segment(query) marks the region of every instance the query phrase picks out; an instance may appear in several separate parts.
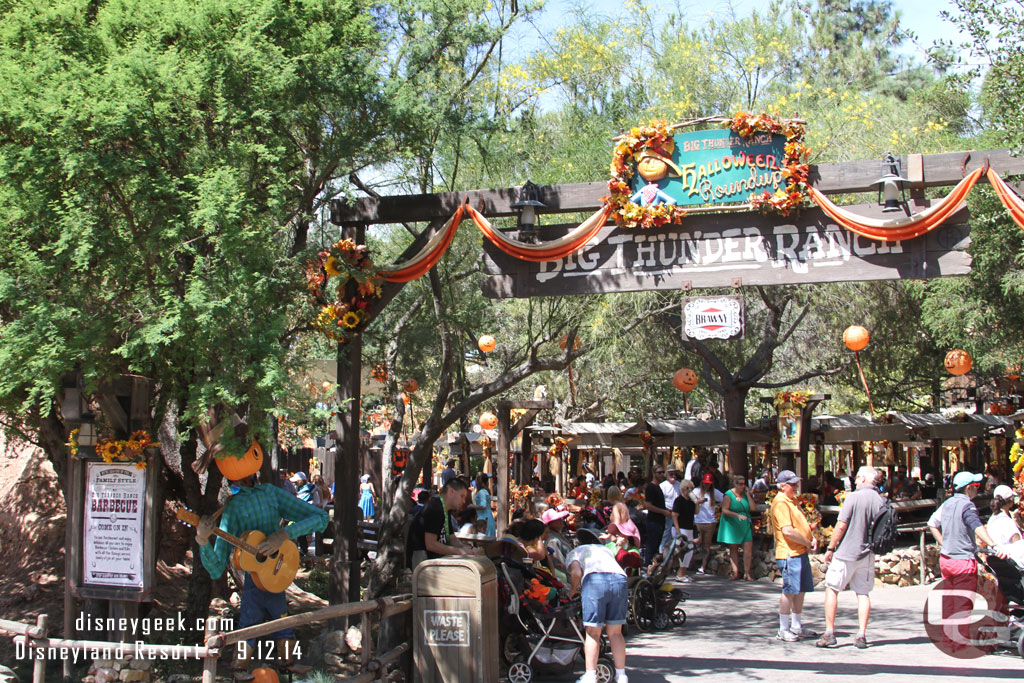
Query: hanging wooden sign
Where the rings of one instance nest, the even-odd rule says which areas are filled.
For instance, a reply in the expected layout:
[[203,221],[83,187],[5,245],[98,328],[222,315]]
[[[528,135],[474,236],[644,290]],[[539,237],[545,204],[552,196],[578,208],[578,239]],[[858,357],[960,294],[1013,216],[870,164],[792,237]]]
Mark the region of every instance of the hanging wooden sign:
[[[750,196],[767,190],[773,192],[783,185],[782,169],[784,165],[786,137],[780,134],[760,133],[744,138],[728,129],[707,130],[677,133],[673,136],[674,148],[669,157],[654,150],[645,151],[638,165],[638,172],[632,180],[632,201],[643,206],[664,201],[681,206],[746,202]],[[645,166],[662,161],[662,174],[652,174]]]
[[719,297],[695,297],[685,299],[682,304],[683,338],[702,340],[712,339],[725,340],[742,338],[744,329],[744,304],[742,296],[723,296]]
[[[918,279],[970,273],[971,257],[966,251],[970,241],[966,206],[941,226],[921,237],[901,242],[880,242],[864,238],[832,222],[819,208],[805,209],[796,219],[749,212],[693,217],[683,226],[667,226],[642,230],[605,227],[589,245],[567,258],[534,264],[502,253],[488,241],[484,242],[486,279],[482,285],[485,296],[499,298],[585,294],[670,289],[689,289],[751,285],[773,285],[865,280]],[[541,240],[550,240],[565,234],[571,226],[547,226],[539,229]],[[876,204],[847,208],[865,216],[881,215]]]

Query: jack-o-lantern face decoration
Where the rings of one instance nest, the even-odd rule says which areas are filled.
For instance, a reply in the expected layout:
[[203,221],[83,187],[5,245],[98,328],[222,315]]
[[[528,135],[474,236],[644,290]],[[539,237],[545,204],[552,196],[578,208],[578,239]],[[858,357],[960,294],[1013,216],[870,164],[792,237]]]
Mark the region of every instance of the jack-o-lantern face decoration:
[[944,365],[947,371],[956,376],[963,375],[970,371],[972,367],[973,361],[969,353],[961,349],[954,349],[947,354],[945,358]]
[[393,457],[393,470],[397,473],[403,472],[408,463],[408,458],[410,454],[410,450],[403,448],[396,448]]
[[407,393],[411,394],[415,393],[418,389],[419,385],[417,380],[413,378],[405,379],[402,386]]
[[498,422],[497,416],[490,412],[484,412],[479,419],[479,423],[482,428],[486,430],[496,429]]
[[673,379],[673,384],[679,391],[686,392],[692,391],[697,386],[698,380],[696,373],[691,369],[687,368],[683,368],[675,372]]

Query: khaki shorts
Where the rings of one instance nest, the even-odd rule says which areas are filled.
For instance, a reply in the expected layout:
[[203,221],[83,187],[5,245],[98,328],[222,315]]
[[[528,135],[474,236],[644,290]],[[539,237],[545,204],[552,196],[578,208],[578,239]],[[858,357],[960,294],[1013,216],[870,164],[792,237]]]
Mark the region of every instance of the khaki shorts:
[[871,592],[874,586],[875,572],[874,555],[870,553],[858,561],[847,561],[834,558],[829,565],[825,575],[825,586],[839,592],[848,588],[858,595],[865,595]]

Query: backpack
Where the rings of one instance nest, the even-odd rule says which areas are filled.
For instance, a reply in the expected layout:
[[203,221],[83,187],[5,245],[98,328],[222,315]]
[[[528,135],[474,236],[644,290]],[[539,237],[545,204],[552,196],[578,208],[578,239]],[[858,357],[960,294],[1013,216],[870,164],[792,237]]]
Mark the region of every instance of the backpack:
[[898,532],[898,515],[886,498],[878,513],[872,518],[869,533],[868,543],[872,552],[877,555],[889,553],[894,548]]

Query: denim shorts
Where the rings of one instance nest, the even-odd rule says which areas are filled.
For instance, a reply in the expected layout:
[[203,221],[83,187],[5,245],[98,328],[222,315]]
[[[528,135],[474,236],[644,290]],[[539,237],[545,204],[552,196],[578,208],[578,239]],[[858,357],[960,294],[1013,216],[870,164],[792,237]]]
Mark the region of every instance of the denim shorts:
[[806,553],[799,556],[775,560],[783,578],[783,584],[782,593],[787,594],[793,594],[813,592],[814,588],[814,582],[809,557]]
[[628,606],[627,580],[624,575],[609,573],[591,573],[584,578],[581,591],[583,620],[584,626],[595,627],[606,625],[625,625]]

